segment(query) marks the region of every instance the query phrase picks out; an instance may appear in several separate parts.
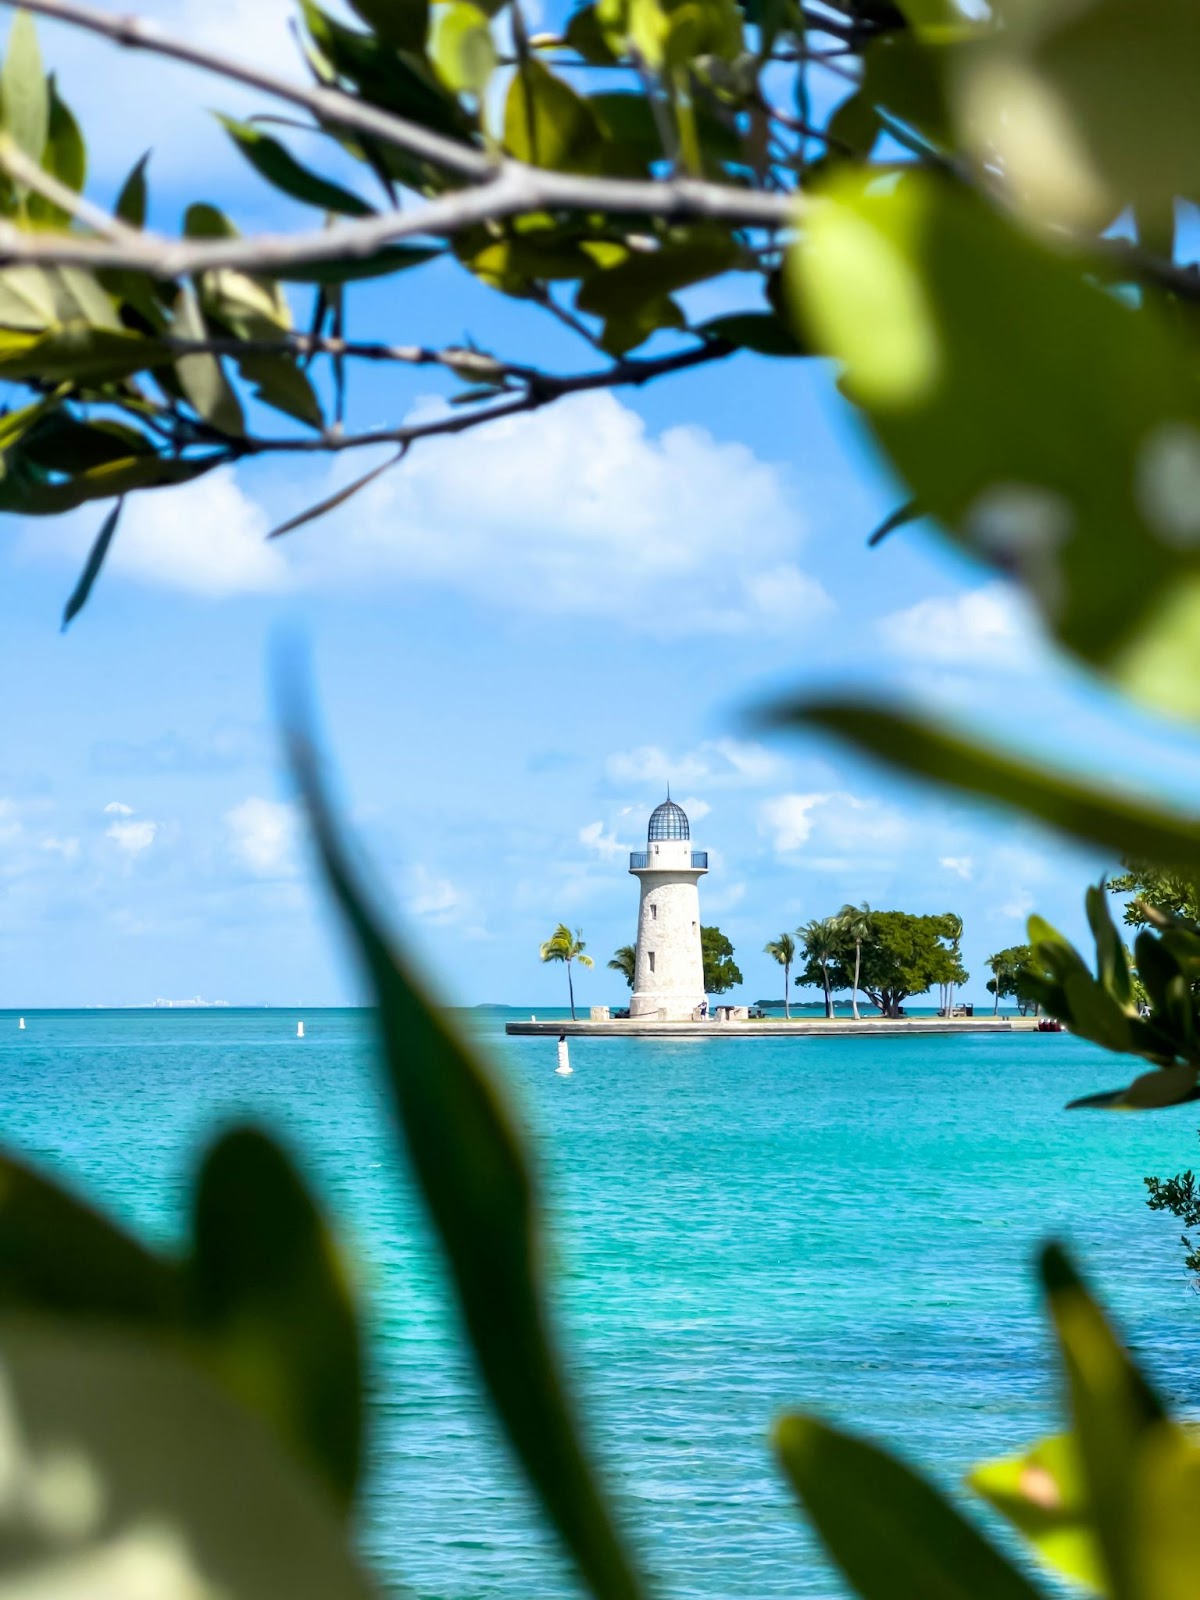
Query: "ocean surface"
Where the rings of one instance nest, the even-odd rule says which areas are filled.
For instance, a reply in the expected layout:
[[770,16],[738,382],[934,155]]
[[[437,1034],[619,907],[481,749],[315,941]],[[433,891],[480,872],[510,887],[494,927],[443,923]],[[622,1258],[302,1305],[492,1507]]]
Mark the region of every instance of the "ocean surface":
[[[1056,1374],[1030,1271],[1037,1242],[1053,1234],[1070,1241],[1156,1376],[1183,1409],[1200,1413],[1200,1303],[1183,1274],[1175,1224],[1145,1209],[1142,1175],[1178,1171],[1199,1156],[1193,1107],[1140,1118],[1062,1111],[1069,1097],[1122,1083],[1127,1066],[1065,1035],[696,1041],[573,1040],[573,1077],[557,1078],[553,1040],[504,1038],[501,1011],[463,1017],[508,1081],[528,1129],[545,1201],[557,1317],[568,1369],[629,1533],[662,1596],[836,1596],[842,1592],[795,1512],[769,1456],[767,1429],[783,1407],[808,1407],[890,1443],[952,1487],[973,1460],[1030,1442],[1057,1420]],[[398,1155],[372,1054],[370,1015],[352,1011],[178,1011],[29,1013],[27,1031],[0,1012],[3,1138],[159,1242],[180,1237],[196,1154],[215,1127],[251,1117],[276,1128],[305,1161],[360,1266],[371,1315],[373,1436],[360,1540],[389,1592],[454,1600],[555,1600],[578,1592],[499,1444],[458,1341],[439,1265]]]

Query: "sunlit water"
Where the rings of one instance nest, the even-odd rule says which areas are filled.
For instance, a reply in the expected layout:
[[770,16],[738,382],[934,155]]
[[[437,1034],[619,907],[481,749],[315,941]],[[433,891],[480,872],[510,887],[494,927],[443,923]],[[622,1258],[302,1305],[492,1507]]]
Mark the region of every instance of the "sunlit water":
[[[497,1017],[470,1023],[499,1059],[523,1109],[547,1201],[557,1313],[568,1367],[631,1535],[664,1596],[836,1595],[772,1465],[766,1432],[781,1407],[806,1405],[897,1445],[951,1485],[975,1458],[1029,1441],[1056,1419],[1054,1372],[1029,1268],[1037,1242],[1052,1232],[1071,1240],[1164,1386],[1186,1410],[1200,1410],[1200,1304],[1183,1277],[1172,1223],[1145,1210],[1141,1177],[1192,1163],[1197,1115],[1188,1108],[1144,1118],[1062,1112],[1070,1096],[1119,1083],[1127,1067],[1065,1036],[573,1042],[574,1076],[556,1077],[554,1040],[505,1040]],[[26,1032],[0,1014],[0,1063],[7,1142],[62,1172],[150,1237],[171,1241],[183,1231],[190,1173],[205,1130],[249,1115],[270,1122],[300,1151],[361,1264],[373,1335],[372,1462],[362,1521],[362,1544],[389,1585],[439,1600],[570,1595],[576,1591],[496,1438],[457,1340],[435,1256],[395,1151],[363,1012],[303,1012],[308,1038],[295,1039],[297,1012],[31,1014]]]

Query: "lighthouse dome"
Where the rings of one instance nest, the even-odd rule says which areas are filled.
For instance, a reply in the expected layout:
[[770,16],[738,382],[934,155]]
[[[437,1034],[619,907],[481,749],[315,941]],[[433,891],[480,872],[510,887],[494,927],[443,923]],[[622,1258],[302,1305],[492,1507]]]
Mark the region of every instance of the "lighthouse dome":
[[650,816],[648,831],[648,842],[690,839],[690,829],[687,815],[679,805],[669,799],[657,807]]

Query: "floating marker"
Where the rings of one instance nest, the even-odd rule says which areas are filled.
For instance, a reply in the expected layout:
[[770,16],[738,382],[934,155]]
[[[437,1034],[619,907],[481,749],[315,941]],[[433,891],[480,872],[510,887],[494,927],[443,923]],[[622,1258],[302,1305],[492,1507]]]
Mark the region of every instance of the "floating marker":
[[23,1031],[26,1030],[26,1022],[24,1017],[19,1018],[19,1030]]
[[297,1024],[297,1038],[301,1039],[305,1037],[305,1026],[303,1021],[299,1021]]

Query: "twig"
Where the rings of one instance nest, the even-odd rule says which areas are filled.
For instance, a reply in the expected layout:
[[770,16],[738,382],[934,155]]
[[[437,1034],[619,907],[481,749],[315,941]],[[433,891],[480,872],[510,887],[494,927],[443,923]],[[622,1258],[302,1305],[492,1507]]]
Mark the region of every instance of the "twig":
[[238,455],[339,453],[382,445],[408,446],[426,438],[457,434],[508,417],[537,410],[568,395],[618,387],[633,387],[732,355],[736,347],[719,340],[710,340],[686,350],[657,358],[627,358],[616,361],[610,369],[591,373],[563,375],[529,372],[525,392],[475,411],[466,411],[431,421],[353,435],[332,432],[313,438],[266,439],[253,437],[227,441]]
[[140,240],[139,233],[45,171],[19,148],[8,134],[0,133],[0,167],[19,184],[33,192],[92,229],[113,241],[132,243]]

